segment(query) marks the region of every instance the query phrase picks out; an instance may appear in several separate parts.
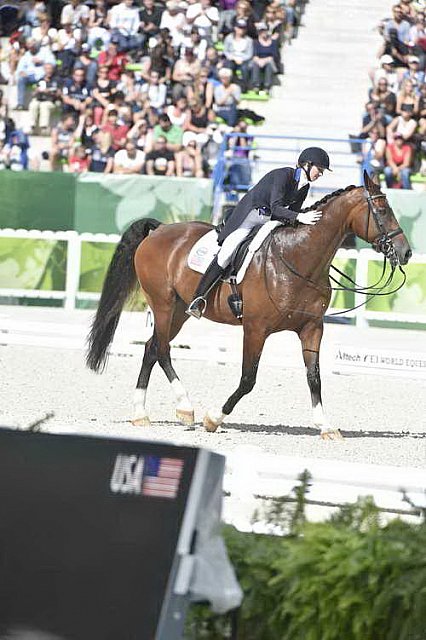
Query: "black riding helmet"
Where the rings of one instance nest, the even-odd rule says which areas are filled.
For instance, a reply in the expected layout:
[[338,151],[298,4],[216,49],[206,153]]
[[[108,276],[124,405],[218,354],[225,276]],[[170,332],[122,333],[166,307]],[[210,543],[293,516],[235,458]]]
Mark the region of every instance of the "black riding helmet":
[[317,147],[309,147],[302,151],[298,159],[298,166],[302,166],[307,163],[311,165],[315,165],[319,168],[326,169],[331,171],[330,166],[330,160],[328,155],[326,151],[321,148]]

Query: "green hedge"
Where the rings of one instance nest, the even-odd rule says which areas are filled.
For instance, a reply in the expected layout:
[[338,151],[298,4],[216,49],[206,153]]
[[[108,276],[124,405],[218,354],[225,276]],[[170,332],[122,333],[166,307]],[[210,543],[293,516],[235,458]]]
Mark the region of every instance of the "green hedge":
[[[242,607],[238,614],[238,640],[426,640],[426,524],[414,525],[396,519],[384,526],[380,526],[380,513],[368,499],[344,511],[324,523],[306,523],[300,510],[296,521],[290,523],[290,534],[284,538],[241,533],[231,527],[225,527],[224,534],[230,555],[245,595]],[[194,605],[189,612],[185,639],[190,640],[224,640],[232,637],[230,617],[213,616],[206,606]]]

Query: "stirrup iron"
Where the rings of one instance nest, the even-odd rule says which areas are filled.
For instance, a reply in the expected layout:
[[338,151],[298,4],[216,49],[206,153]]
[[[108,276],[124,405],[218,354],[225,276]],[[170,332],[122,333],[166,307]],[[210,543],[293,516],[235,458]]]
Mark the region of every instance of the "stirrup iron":
[[[207,305],[207,299],[202,296],[198,296],[192,301],[188,307],[185,312],[188,315],[200,319],[204,313]],[[198,307],[202,304],[202,308]]]

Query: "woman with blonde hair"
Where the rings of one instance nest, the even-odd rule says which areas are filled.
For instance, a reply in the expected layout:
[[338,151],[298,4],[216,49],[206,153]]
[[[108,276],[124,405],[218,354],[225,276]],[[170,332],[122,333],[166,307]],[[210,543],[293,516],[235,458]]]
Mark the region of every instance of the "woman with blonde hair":
[[419,111],[419,95],[416,93],[414,85],[411,79],[407,78],[402,81],[401,88],[397,95],[396,112],[397,114],[401,114],[403,110],[402,107],[405,106],[412,106],[412,114],[414,117],[418,115]]

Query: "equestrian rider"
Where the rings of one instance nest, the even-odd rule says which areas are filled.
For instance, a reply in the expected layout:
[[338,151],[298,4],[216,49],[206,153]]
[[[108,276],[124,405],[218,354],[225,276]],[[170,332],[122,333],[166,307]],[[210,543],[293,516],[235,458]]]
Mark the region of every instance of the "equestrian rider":
[[286,167],[273,170],[268,173],[251,189],[246,193],[227,219],[218,236],[218,242],[221,247],[218,253],[207,269],[201,279],[186,313],[200,319],[207,305],[207,295],[219,281],[230,262],[233,252],[249,233],[252,228],[272,220],[278,220],[288,224],[298,223],[313,225],[321,219],[322,211],[299,212],[309,190],[310,182],[317,180],[330,165],[329,156],[322,148],[311,147],[301,151],[296,168]]

